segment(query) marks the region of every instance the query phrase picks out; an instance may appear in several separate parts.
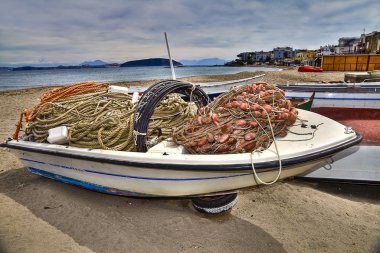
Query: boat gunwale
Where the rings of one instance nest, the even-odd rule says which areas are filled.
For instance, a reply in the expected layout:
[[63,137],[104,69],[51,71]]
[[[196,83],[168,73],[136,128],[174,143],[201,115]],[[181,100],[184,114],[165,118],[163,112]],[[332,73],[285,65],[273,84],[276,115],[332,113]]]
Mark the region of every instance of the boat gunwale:
[[326,93],[347,94],[364,95],[371,94],[379,94],[380,92],[380,86],[376,87],[364,87],[358,88],[336,87],[298,87],[290,86],[282,87],[284,86],[279,86],[277,87],[285,91],[285,94],[288,94],[290,92],[311,92]]
[[246,78],[231,80],[227,81],[215,82],[197,83],[193,83],[196,85],[198,85],[202,88],[210,88],[222,86],[227,85],[237,84],[240,83],[254,81],[265,76],[265,74],[262,74]]
[[[80,154],[62,152],[58,151],[52,151],[31,147],[12,145],[7,141],[0,144],[1,147],[43,154],[66,157],[75,159],[119,165],[145,168],[146,169],[159,169],[183,171],[233,171],[252,170],[252,166],[251,163],[234,164],[182,164],[160,163],[154,163],[131,161],[113,159],[101,157],[88,156]],[[359,144],[363,138],[361,134],[357,133],[355,138],[354,138],[329,148],[300,156],[281,160],[282,165],[286,170],[286,167],[311,161],[312,160],[317,160],[334,155],[336,153],[352,146]],[[255,169],[264,170],[276,168],[280,165],[278,160],[270,160],[272,161],[254,163]]]

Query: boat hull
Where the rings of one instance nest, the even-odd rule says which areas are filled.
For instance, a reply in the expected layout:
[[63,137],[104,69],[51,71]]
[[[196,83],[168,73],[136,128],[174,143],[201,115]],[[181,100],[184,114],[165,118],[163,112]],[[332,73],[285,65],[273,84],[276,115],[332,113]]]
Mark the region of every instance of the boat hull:
[[301,66],[298,68],[298,72],[323,72],[323,70],[322,69],[310,66]]
[[[380,83],[376,82],[371,83],[349,84],[303,84],[287,86],[288,85],[279,85],[279,87],[285,90],[287,99],[301,99],[310,97],[313,91],[315,91],[315,95],[311,111],[315,112],[337,121],[344,125],[348,126],[363,135],[363,141],[359,146],[348,149],[332,158],[333,163],[327,166],[323,166],[319,169],[303,174],[303,177],[312,178],[342,180],[365,181],[380,182],[380,172],[378,164],[380,163]],[[345,156],[340,156],[343,154],[348,154]]]
[[[377,130],[380,129],[380,93],[367,93],[323,92],[316,92],[311,109],[314,112],[335,120],[343,124],[351,127],[356,131],[360,132],[363,136],[363,144],[374,145],[380,145],[380,132]],[[313,92],[300,92],[291,90],[287,91],[285,90],[287,99],[304,99],[311,96]]]
[[[227,91],[234,87],[254,83],[260,81],[265,75],[266,74],[263,74],[248,78],[219,82],[197,83],[193,84],[198,85],[205,91],[206,94],[218,94],[218,95]],[[137,87],[131,87],[128,92],[141,92],[145,91],[148,87],[139,87],[135,86]],[[209,98],[213,98],[215,96],[211,95],[213,96]]]
[[300,175],[300,177],[309,178],[327,179],[351,181],[380,182],[380,171],[378,168],[378,164],[380,164],[380,146],[363,145],[359,145],[347,149],[335,155],[329,160],[327,164],[318,169],[309,171]]
[[[60,181],[90,189],[118,195],[156,197],[171,196],[188,196],[201,195],[219,192],[224,192],[257,185],[260,183],[255,180],[252,170],[216,171],[182,171],[170,169],[144,168],[103,163],[94,162],[51,155],[22,151],[16,151],[16,154],[28,169],[30,172]],[[280,179],[291,177],[313,169],[329,162],[325,156],[324,158],[290,166],[283,168]],[[278,168],[277,167],[258,172],[259,178],[270,183],[277,175]]]

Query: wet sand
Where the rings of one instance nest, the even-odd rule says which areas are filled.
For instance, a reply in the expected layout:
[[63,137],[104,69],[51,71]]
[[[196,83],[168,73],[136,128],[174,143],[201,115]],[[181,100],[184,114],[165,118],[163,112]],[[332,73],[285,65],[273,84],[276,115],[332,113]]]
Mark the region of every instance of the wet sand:
[[[210,216],[198,213],[192,208],[189,200],[180,198],[160,199],[133,198],[107,195],[47,179],[27,172],[19,160],[6,150],[0,150],[0,252],[193,252],[380,252],[380,185],[361,185],[329,183],[291,179],[268,186],[263,186],[241,190],[237,204],[231,213],[214,216]],[[20,111],[25,107],[31,107],[38,102],[38,95],[47,88],[37,88],[28,90],[0,92],[0,139],[4,140],[13,133]],[[344,72],[299,73],[294,70],[267,73],[263,80],[272,83],[290,83],[304,81],[343,81]],[[192,82],[206,82],[239,79],[254,75],[258,73],[245,72],[234,75],[194,77],[183,79]],[[138,85],[149,85],[153,82],[137,82]],[[127,83],[122,85],[136,85]]]

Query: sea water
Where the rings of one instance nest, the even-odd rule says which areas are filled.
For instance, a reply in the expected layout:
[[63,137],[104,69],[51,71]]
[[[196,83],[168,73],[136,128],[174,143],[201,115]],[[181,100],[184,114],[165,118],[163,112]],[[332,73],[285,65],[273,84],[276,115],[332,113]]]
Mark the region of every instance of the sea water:
[[[133,81],[144,80],[167,79],[171,79],[171,72],[170,68],[164,67],[111,67],[109,68],[94,68],[72,69],[31,70],[21,71],[0,70],[0,90],[13,90],[33,87],[65,85],[87,81],[106,82]],[[211,67],[198,66],[196,67],[185,67],[175,68],[176,77],[184,77],[206,75],[211,75],[232,74],[247,71],[275,71],[279,69],[260,67],[223,67],[225,66]]]

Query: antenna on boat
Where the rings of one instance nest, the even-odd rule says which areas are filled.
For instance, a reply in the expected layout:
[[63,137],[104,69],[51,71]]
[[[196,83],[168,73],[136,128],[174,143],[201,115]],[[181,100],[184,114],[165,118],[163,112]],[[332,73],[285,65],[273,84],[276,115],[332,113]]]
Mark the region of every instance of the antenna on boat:
[[166,32],[164,32],[166,42],[168,54],[169,56],[169,61],[172,74],[172,79],[175,80],[176,80],[176,78],[175,74],[172,60],[169,47],[167,36]]

